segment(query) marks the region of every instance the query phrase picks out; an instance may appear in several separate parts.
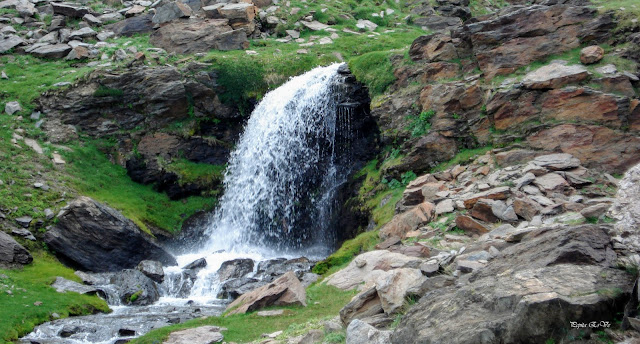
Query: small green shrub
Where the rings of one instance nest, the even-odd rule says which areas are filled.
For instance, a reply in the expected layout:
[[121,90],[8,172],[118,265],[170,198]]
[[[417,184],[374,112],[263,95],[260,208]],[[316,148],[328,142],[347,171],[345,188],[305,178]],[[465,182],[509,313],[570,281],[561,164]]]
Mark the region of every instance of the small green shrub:
[[96,97],[121,97],[123,94],[123,90],[120,89],[110,88],[102,85],[98,87],[94,93],[95,98]]
[[410,132],[412,137],[417,137],[425,135],[430,130],[431,126],[430,122],[431,118],[435,115],[435,111],[432,110],[420,113],[418,116],[409,116],[409,124],[406,129]]

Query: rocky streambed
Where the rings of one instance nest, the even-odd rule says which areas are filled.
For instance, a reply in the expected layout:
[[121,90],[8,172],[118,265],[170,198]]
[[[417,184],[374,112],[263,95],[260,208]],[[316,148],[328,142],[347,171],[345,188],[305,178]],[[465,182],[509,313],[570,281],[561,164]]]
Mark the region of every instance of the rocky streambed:
[[304,257],[292,258],[266,258],[256,253],[240,254],[218,251],[203,257],[193,260],[197,253],[177,257],[178,266],[164,267],[157,261],[143,261],[134,269],[126,269],[119,272],[93,273],[75,272],[85,282],[81,284],[58,277],[52,286],[60,292],[76,292],[84,294],[97,294],[107,300],[113,312],[55,320],[38,326],[33,332],[21,339],[21,343],[125,343],[152,330],[202,317],[216,316],[223,313],[231,301],[243,294],[272,282],[291,270],[305,287],[316,280],[318,276],[309,272],[315,261]]

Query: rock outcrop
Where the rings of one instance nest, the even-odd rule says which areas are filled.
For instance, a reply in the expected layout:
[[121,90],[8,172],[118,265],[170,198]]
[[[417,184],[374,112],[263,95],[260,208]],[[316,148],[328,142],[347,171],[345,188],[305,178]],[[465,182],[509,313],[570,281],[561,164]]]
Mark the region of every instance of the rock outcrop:
[[247,49],[249,45],[247,38],[246,31],[241,29],[235,30],[229,25],[229,21],[225,19],[209,19],[202,21],[176,21],[163,26],[150,36],[150,42],[156,46],[169,51],[183,54],[190,53],[207,52],[213,49],[220,50],[228,50]]
[[66,206],[58,217],[58,223],[46,233],[44,239],[50,249],[52,249],[61,260],[79,269],[96,272],[115,271],[128,268],[133,268],[144,260],[156,260],[165,265],[177,265],[173,256],[157,245],[150,236],[139,229],[134,223],[112,208],[97,202],[87,197],[80,197]]
[[611,321],[616,311],[624,303],[633,283],[632,276],[614,267],[615,256],[606,228],[600,226],[554,227],[541,228],[525,237],[521,243],[506,249],[498,259],[491,262],[480,271],[472,274],[468,283],[460,288],[448,287],[434,290],[424,295],[418,304],[409,310],[392,336],[392,343],[414,343],[424,341],[455,343],[488,342],[499,340],[505,343],[539,343],[551,338],[563,338],[566,334],[568,320],[586,324],[592,321]]

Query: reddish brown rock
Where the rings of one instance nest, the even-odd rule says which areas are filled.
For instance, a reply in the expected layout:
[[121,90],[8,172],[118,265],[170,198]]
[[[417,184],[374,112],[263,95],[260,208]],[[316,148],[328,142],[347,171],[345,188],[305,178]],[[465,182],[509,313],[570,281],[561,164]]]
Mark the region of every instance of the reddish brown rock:
[[458,54],[452,40],[450,35],[438,33],[439,34],[435,34],[418,37],[412,44],[409,51],[409,55],[413,61],[426,60],[427,62],[446,61],[458,58]]
[[542,107],[541,115],[545,118],[563,121],[581,121],[621,127],[621,122],[620,118],[628,112],[629,106],[629,100],[625,98],[603,93],[586,88],[570,87],[562,89],[549,91],[543,95],[540,102]]
[[486,222],[490,222],[494,223],[498,221],[498,217],[494,215],[492,209],[493,201],[486,199],[479,199],[475,204],[471,210],[470,215],[475,218]]
[[510,188],[506,186],[502,186],[504,187],[499,187],[475,194],[464,199],[464,204],[467,209],[471,209],[475,205],[478,200],[482,199],[503,200],[508,198],[511,194]]
[[428,83],[442,79],[446,79],[458,77],[460,73],[460,67],[457,63],[443,62],[433,62],[425,65],[422,69],[420,75],[420,81],[424,83]]
[[402,238],[404,238],[407,232],[414,230],[428,223],[432,220],[435,208],[434,204],[427,202],[425,202],[402,214],[397,215],[390,221],[380,229],[380,236],[382,239],[386,239],[392,236],[396,236]]
[[392,169],[399,172],[410,171],[418,172],[427,170],[440,162],[449,160],[453,158],[457,152],[457,145],[456,140],[444,136],[435,131],[431,131],[426,135],[410,143],[410,149],[408,154],[403,159],[400,165],[393,167]]
[[615,74],[617,75],[609,76],[593,80],[594,83],[599,84],[603,92],[609,93],[620,94],[629,97],[635,97],[636,94],[632,84],[628,76],[621,74]]
[[533,6],[517,9],[491,20],[477,22],[468,25],[474,52],[479,65],[488,80],[497,75],[511,74],[519,68],[546,57],[579,47],[581,42],[579,37],[589,33],[581,33],[586,28],[596,30],[587,24],[595,18],[597,11],[591,8],[568,5],[557,5],[553,6]]
[[470,233],[475,234],[481,235],[490,231],[483,225],[477,221],[470,217],[465,215],[460,215],[456,217],[455,223],[458,228]]
[[563,124],[537,133],[529,137],[527,141],[532,147],[549,151],[559,151],[571,154],[580,160],[584,166],[612,173],[622,173],[640,161],[640,138],[632,135],[615,131],[605,127],[571,124]]
[[535,118],[539,115],[539,109],[534,105],[540,94],[538,91],[529,91],[523,92],[517,89],[512,89],[507,91],[497,92],[489,101],[486,106],[487,113],[493,116],[494,120],[495,129],[501,130],[512,129],[519,124]]
[[513,205],[515,213],[519,216],[523,218],[528,221],[531,221],[535,215],[536,215],[541,211],[542,207],[537,203],[533,201],[526,197],[522,197],[524,198],[519,198],[515,199]]
[[580,53],[580,61],[584,64],[591,64],[599,62],[603,58],[605,53],[604,49],[598,46],[589,46],[582,49]]
[[420,101],[423,111],[433,110],[439,115],[445,114],[450,115],[453,113],[462,114],[468,111],[479,109],[484,101],[484,92],[478,85],[467,85],[459,83],[448,83],[446,84],[435,84],[426,86],[422,91],[420,95]]
[[301,305],[306,307],[306,293],[304,287],[297,278],[293,271],[289,271],[273,282],[242,295],[227,307],[228,314],[241,314],[270,306]]

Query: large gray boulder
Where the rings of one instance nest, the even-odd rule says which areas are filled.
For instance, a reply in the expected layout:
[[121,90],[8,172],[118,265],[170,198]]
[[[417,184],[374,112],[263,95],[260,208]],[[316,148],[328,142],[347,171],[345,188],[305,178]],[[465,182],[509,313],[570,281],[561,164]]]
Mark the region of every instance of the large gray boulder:
[[525,235],[520,243],[504,249],[500,257],[489,262],[484,268],[472,273],[467,285],[446,287],[428,291],[406,314],[393,334],[392,342],[397,344],[432,343],[541,343],[551,339],[561,342],[567,336],[572,335],[568,322],[588,323],[592,321],[611,321],[624,305],[634,282],[633,276],[615,266],[616,255],[612,249],[607,226],[585,225],[541,228]]
[[33,259],[29,252],[21,245],[17,242],[9,235],[4,232],[0,231],[0,266],[22,265],[31,263]]
[[113,275],[110,280],[110,284],[114,284],[121,302],[128,305],[140,305],[140,306],[152,304],[158,300],[160,296],[157,286],[151,279],[139,270],[127,269]]
[[56,225],[46,233],[44,239],[47,244],[63,261],[80,269],[96,272],[116,271],[135,267],[143,260],[155,260],[167,265],[177,265],[175,258],[158,245],[151,236],[143,232],[130,220],[126,218],[116,210],[87,197],[80,197],[65,207]]

